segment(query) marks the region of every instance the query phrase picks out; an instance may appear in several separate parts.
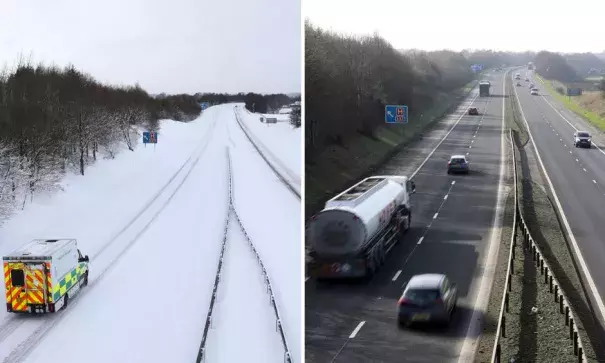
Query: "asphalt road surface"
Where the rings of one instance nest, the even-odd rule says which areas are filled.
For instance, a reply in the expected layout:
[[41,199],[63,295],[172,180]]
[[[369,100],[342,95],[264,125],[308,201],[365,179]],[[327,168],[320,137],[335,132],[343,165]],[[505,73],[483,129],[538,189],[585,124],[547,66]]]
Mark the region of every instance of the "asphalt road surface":
[[[595,135],[588,123],[568,110],[545,90],[540,90],[540,95],[530,95],[527,82],[522,82],[522,87],[516,87],[519,101],[538,150],[578,246],[592,278],[587,277],[584,271],[584,279],[589,284],[592,279],[597,291],[595,295],[587,285],[595,311],[600,311],[601,324],[603,325],[603,305],[602,294],[605,290],[605,229],[605,150],[602,136]],[[573,133],[578,130],[591,132],[594,144],[591,149],[574,148]],[[544,86],[536,79],[532,82],[539,88]],[[532,72],[527,73],[532,78]]]
[[[469,356],[461,357],[462,352],[472,352],[464,342],[473,342],[481,330],[482,312],[476,308],[484,299],[475,299],[486,294],[485,286],[480,286],[485,271],[489,271],[489,256],[497,255],[499,237],[492,238],[500,176],[504,72],[493,72],[486,77],[491,83],[491,97],[478,97],[478,89],[473,90],[469,97],[446,122],[453,124],[459,120],[449,134],[440,129],[425,137],[426,144],[435,144],[448,134],[424,164],[417,154],[403,153],[375,174],[395,174],[412,175],[418,192],[412,196],[413,213],[412,228],[402,243],[392,250],[386,263],[372,281],[363,283],[318,283],[311,279],[306,284],[306,362],[426,362],[469,361]],[[449,328],[422,328],[408,330],[398,328],[396,320],[396,303],[402,291],[401,287],[413,274],[432,273],[446,273],[458,285],[459,295],[458,309]],[[446,175],[447,162],[452,154],[468,154],[471,168],[470,175]],[[480,116],[470,116],[465,113],[471,104],[479,109]],[[414,151],[424,152],[425,158],[434,148],[424,148],[419,144],[412,147]],[[486,273],[487,285],[491,285],[492,273]]]

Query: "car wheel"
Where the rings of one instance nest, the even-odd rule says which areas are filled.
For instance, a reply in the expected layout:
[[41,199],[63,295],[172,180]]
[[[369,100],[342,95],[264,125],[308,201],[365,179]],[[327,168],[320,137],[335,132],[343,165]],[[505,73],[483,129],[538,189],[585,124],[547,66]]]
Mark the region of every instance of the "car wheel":
[[447,170],[447,174],[450,175],[451,173],[451,171],[449,170]]

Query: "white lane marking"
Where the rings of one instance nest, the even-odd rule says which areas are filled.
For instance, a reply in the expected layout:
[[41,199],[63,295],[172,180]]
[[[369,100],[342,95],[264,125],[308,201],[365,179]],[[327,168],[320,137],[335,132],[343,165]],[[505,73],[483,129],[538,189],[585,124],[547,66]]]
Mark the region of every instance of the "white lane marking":
[[[486,252],[486,258],[479,289],[475,291],[475,301],[473,310],[460,351],[460,355],[458,359],[458,363],[472,362],[474,360],[478,341],[475,337],[480,336],[483,328],[483,319],[481,318],[486,310],[493,282],[502,231],[504,203],[504,179],[506,159],[506,154],[505,150],[506,146],[506,117],[505,115],[506,111],[505,98],[502,96],[502,117],[500,129],[500,167],[498,183],[498,189],[496,201],[496,209],[492,225],[488,248]],[[502,77],[502,94],[506,95],[506,77],[510,70],[507,70]]]
[[581,267],[585,275],[593,297],[597,303],[597,307],[600,313],[602,318],[605,318],[605,305],[600,297],[601,296],[591,275],[583,255],[575,238],[554,187],[542,160],[525,115],[517,94],[516,89],[514,89],[515,96],[519,104],[519,108],[523,119],[528,131],[528,134],[532,142],[532,144],[540,165],[548,183],[552,194],[555,200],[555,203],[562,217],[563,223],[570,238],[575,253],[578,258]]
[[435,213],[433,217],[433,219],[436,219],[438,217],[438,213]]
[[[554,110],[557,114],[573,128],[575,132],[579,131],[574,125],[557,110],[544,96],[540,97]],[[605,155],[605,151],[604,151],[596,145],[595,146],[601,153]]]
[[577,162],[579,162],[579,159],[577,158],[574,160]]
[[[413,179],[414,177],[426,163],[431,157],[435,152],[437,149],[445,140],[458,124],[462,118],[466,115],[466,111],[465,113],[462,113],[458,119],[450,129],[443,137],[439,142],[427,156],[415,171],[411,174],[410,179]],[[478,97],[478,93],[472,100],[470,104],[471,104],[471,106]]]
[[349,339],[353,339],[358,333],[362,327],[365,323],[365,321],[361,321],[353,331],[349,337]]
[[592,179],[593,183],[597,184],[595,183],[597,183],[596,180],[593,179],[593,181]]
[[402,270],[398,270],[392,279],[393,282],[396,281],[402,272]]
[[[456,182],[457,181],[452,181],[451,185],[454,185]],[[449,192],[448,191],[448,193],[449,193]]]
[[587,171],[584,167],[583,170],[584,172],[588,172]]
[[468,147],[471,148],[472,148],[472,144],[471,146]]
[[310,278],[311,277],[306,277],[305,282],[307,282]]
[[417,245],[421,244],[423,242],[424,238],[424,236],[420,237],[420,238],[417,243]]
[[474,143],[474,140],[471,140],[471,143]]
[[467,152],[466,155],[467,157],[469,154],[469,152]]
[[[501,135],[500,146],[500,162],[498,188],[494,217],[492,225],[488,248],[486,252],[486,258],[480,283],[479,288],[475,293],[474,306],[472,315],[470,319],[463,343],[461,347],[458,363],[466,363],[474,360],[475,355],[477,348],[478,339],[473,337],[479,337],[483,328],[483,318],[488,303],[497,262],[497,257],[501,239],[503,219],[504,199],[504,182],[506,158],[506,142],[505,137],[506,133],[505,116],[505,99],[503,96],[502,101]],[[503,74],[502,94],[506,95],[506,77],[510,70]]]
[[569,153],[572,154],[572,151],[570,149]]
[[563,140],[561,137],[560,139],[561,143]]
[[444,199],[445,201],[448,197],[447,193],[444,197]]

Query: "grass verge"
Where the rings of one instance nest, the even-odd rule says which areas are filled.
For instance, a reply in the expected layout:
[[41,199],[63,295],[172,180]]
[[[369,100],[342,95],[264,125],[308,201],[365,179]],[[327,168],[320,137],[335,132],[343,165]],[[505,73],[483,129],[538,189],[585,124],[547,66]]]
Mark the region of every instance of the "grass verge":
[[601,112],[605,112],[605,110],[601,110],[596,112],[587,109],[573,100],[575,97],[571,98],[560,94],[556,89],[552,81],[541,78],[537,73],[533,73],[539,82],[543,84],[545,89],[555,98],[569,109],[578,115],[592,124],[600,130],[605,132],[605,117],[601,117]]
[[307,162],[305,166],[305,214],[307,219],[322,208],[325,201],[341,190],[349,186],[352,182],[361,178],[370,171],[386,162],[394,153],[402,149],[436,124],[436,122],[458,105],[460,101],[468,95],[476,83],[475,79],[455,92],[439,94],[434,103],[435,107],[424,111],[421,115],[410,119],[410,123],[405,125],[384,125],[376,130],[373,137],[361,135],[342,146],[333,145],[328,147],[321,153],[315,157],[313,163]]

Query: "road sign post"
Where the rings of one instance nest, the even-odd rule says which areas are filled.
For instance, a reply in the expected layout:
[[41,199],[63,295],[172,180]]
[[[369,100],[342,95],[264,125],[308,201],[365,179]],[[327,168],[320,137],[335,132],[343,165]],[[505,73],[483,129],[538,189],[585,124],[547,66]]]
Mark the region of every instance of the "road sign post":
[[385,105],[385,122],[388,124],[408,124],[408,106],[404,105]]

